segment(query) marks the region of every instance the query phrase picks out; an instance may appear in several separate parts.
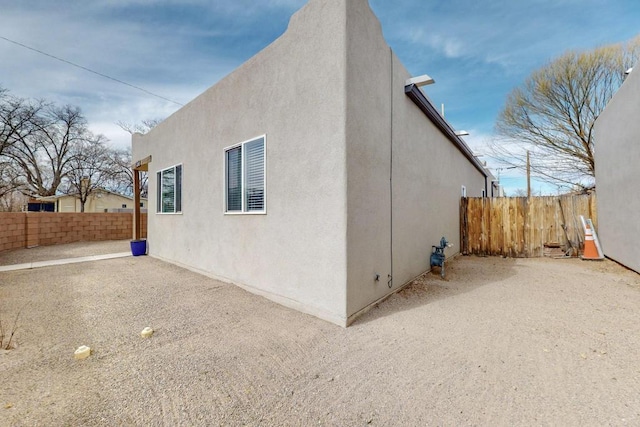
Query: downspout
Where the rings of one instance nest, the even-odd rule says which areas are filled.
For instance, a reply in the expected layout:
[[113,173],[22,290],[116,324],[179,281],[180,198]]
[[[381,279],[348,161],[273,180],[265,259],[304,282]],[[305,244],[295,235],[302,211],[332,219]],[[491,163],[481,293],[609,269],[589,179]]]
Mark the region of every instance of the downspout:
[[390,273],[387,284],[389,288],[393,288],[393,114],[394,110],[393,93],[394,69],[392,48],[390,46],[390,125],[390,201]]

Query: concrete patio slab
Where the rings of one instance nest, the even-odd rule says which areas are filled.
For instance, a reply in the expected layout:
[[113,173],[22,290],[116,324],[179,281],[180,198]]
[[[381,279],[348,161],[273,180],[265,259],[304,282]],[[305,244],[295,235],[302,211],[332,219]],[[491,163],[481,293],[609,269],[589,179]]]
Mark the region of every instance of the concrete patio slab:
[[119,258],[132,256],[131,252],[122,252],[124,253],[119,253],[100,255],[95,255],[83,257],[79,257],[44,261],[39,261],[28,263],[0,266],[0,272],[14,271],[18,270],[33,269],[51,266],[64,265],[76,263],[95,261]]

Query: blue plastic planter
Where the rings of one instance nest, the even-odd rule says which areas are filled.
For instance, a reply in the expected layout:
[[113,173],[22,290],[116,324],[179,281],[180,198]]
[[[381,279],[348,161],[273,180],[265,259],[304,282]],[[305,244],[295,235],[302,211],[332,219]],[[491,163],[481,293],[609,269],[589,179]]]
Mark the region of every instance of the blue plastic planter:
[[139,256],[146,255],[147,249],[147,244],[146,240],[132,240],[130,243],[131,247],[131,251],[133,256]]

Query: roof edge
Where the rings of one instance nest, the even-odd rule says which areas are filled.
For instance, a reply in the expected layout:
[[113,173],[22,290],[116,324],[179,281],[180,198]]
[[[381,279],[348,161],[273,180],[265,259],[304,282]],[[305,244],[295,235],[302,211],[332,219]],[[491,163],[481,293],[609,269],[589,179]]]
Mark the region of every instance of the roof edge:
[[458,136],[450,125],[440,114],[437,110],[426,97],[416,84],[410,84],[405,86],[405,93],[436,126],[447,138],[455,146],[459,149],[462,153],[476,168],[483,176],[488,177],[488,172],[463,140]]

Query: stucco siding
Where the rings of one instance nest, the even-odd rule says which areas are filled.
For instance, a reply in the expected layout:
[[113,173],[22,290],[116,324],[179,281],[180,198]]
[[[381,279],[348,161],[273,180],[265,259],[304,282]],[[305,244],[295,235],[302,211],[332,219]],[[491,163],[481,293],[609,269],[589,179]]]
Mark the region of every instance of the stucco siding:
[[[347,11],[347,119],[348,231],[347,235],[348,269],[347,311],[349,316],[389,292],[387,283],[391,274],[391,217],[390,194],[391,113],[390,74],[391,52],[383,37],[379,22],[371,10],[367,0],[349,0]],[[381,277],[375,281],[376,274]]]
[[[438,245],[443,236],[454,246],[446,250],[446,255],[450,256],[460,252],[460,201],[462,194],[461,187],[465,185],[468,197],[481,197],[485,184],[485,177],[469,161],[440,131],[404,93],[394,95],[394,117],[398,119],[394,122],[393,199],[394,225],[393,234],[394,276],[397,286],[405,283],[430,268],[430,255],[433,245]],[[399,64],[394,79],[396,86],[403,85],[408,76]]]
[[[231,74],[162,123],[146,136],[134,138],[134,157],[154,156],[150,165],[150,207],[155,210],[156,172],[178,163],[183,164],[182,215],[149,214],[149,250],[151,255],[185,265],[252,289],[279,302],[340,324],[345,323],[346,277],[345,61],[345,25],[344,0],[310,1],[292,20],[286,33]],[[224,148],[264,134],[266,138],[266,215],[224,215]]]
[[[467,185],[469,196],[480,196],[484,185],[484,177],[404,93],[405,80],[410,76],[385,42],[382,29],[367,0],[310,0],[291,20],[286,34],[144,136],[133,136],[134,161],[151,155],[149,189],[149,254],[237,284],[279,302],[344,326],[361,311],[429,268],[429,250],[444,235],[457,246],[449,254],[459,251],[459,215],[460,185]],[[224,148],[266,134],[266,215],[224,215]],[[180,163],[183,167],[182,214],[154,214],[156,203],[156,172]]]
[[[459,253],[459,207],[462,185],[466,185],[468,197],[481,196],[485,185],[484,177],[404,93],[405,81],[411,77],[385,41],[380,24],[365,0],[352,0],[347,10],[347,88],[348,270],[347,313],[351,317],[428,269],[431,246],[439,243],[441,237],[445,235],[454,246],[447,254]],[[387,286],[389,274],[393,279],[391,289]],[[376,273],[381,279],[375,282]]]
[[637,217],[640,210],[640,198],[638,194],[638,185],[640,178],[640,121],[640,64],[638,64],[612,99],[596,122],[595,131],[596,147],[595,151],[596,181],[598,200],[598,233],[605,255],[640,273],[640,222]]

